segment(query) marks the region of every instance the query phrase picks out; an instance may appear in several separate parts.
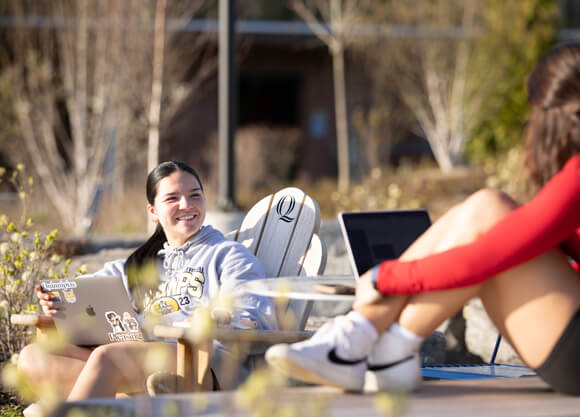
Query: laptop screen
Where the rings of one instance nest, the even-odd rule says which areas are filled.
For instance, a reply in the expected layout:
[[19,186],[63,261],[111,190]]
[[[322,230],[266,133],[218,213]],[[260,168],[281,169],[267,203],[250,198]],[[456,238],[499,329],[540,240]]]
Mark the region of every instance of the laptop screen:
[[425,209],[417,210],[378,211],[366,212],[345,212],[338,215],[350,260],[356,273],[360,276],[369,269],[381,262],[386,260],[397,259],[431,224],[429,216]]

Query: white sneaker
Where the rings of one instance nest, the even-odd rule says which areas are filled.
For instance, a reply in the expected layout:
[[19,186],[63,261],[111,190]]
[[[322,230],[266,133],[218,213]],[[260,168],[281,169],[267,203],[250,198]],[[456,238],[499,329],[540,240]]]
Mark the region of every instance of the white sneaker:
[[336,351],[336,346],[340,343],[349,344],[358,340],[357,334],[362,330],[356,328],[350,320],[345,317],[338,317],[332,321],[325,324],[309,339],[305,341],[291,344],[280,344],[270,347],[267,351],[265,356],[267,361],[271,366],[293,378],[310,383],[333,386],[348,390],[362,391],[366,369],[366,357],[351,359],[341,358]]
[[365,375],[364,390],[366,392],[388,391],[407,392],[413,391],[419,389],[422,383],[421,364],[420,356],[417,350],[410,347],[408,342],[397,337],[388,332],[384,332],[379,338],[367,360],[367,371]]

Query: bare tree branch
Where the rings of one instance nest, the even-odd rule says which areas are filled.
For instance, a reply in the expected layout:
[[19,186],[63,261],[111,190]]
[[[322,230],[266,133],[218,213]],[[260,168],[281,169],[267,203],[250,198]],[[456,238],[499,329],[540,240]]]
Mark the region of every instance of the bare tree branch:
[[322,25],[318,20],[313,12],[306,5],[303,1],[299,0],[289,0],[289,7],[297,13],[300,18],[304,20],[315,34],[319,38],[330,48],[333,44],[332,35],[326,26]]
[[[164,73],[151,74],[153,0],[100,1],[96,0],[54,0],[47,2],[32,0],[9,0],[15,15],[48,16],[65,23],[48,28],[16,28],[7,35],[13,66],[4,69],[2,79],[12,78],[15,94],[14,113],[26,152],[40,176],[40,182],[67,229],[78,234],[86,233],[91,222],[88,216],[95,190],[103,181],[104,164],[114,146],[117,163],[116,173],[123,174],[128,164],[140,164],[145,153],[142,145],[147,132],[147,108],[157,108],[157,129],[165,116],[172,116],[161,104],[174,111],[192,92],[190,86],[198,86],[196,76],[190,84],[184,75],[191,68],[181,62],[161,59],[155,63]],[[168,9],[189,12],[199,9],[205,0],[175,1],[167,2]],[[157,103],[152,103],[151,87],[153,78],[159,82],[167,82],[167,90],[155,90]],[[203,79],[216,67],[213,63],[206,68],[201,61],[197,66]],[[181,85],[186,94],[180,96],[173,93],[173,85]],[[207,43],[195,43],[203,51],[209,40],[200,36]],[[180,32],[171,32],[171,36],[181,36]],[[166,54],[173,57],[174,51],[169,49]],[[200,52],[200,59],[207,58]],[[184,25],[190,16],[185,16]]]

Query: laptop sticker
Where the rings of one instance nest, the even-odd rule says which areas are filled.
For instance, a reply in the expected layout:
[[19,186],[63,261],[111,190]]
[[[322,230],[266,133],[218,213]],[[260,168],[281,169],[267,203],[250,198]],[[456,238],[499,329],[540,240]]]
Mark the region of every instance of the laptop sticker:
[[51,301],[58,303],[62,302],[62,299],[59,292],[57,291],[51,291],[47,294],[51,296]]
[[139,330],[139,326],[138,321],[127,312],[123,312],[123,322],[125,326],[126,329],[130,332],[135,332]]
[[65,290],[64,292],[63,290],[65,300],[69,303],[75,303],[77,300],[74,291],[70,290]]
[[153,301],[151,305],[148,309],[150,312],[161,315],[164,315],[181,310],[178,303],[173,297],[168,296],[164,296]]
[[104,314],[107,321],[111,327],[112,332],[107,333],[111,342],[132,341],[140,341],[144,339],[139,329],[138,321],[127,312],[123,312],[123,320],[117,312],[113,311],[109,311]]
[[111,326],[114,333],[125,332],[125,329],[120,317],[117,313],[113,311],[105,312],[105,316],[108,322]]
[[61,280],[57,281],[51,281],[47,282],[47,281],[41,283],[42,288],[46,291],[68,290],[72,289],[77,288],[77,283],[73,281],[68,280],[64,280],[60,281]]

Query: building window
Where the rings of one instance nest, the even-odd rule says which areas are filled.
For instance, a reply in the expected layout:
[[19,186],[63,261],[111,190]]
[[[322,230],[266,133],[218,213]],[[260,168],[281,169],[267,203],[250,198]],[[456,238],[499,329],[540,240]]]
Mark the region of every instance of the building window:
[[299,97],[300,81],[298,76],[290,75],[276,76],[266,75],[241,75],[239,85],[239,126],[254,124],[265,124],[277,126],[297,126],[299,122]]

